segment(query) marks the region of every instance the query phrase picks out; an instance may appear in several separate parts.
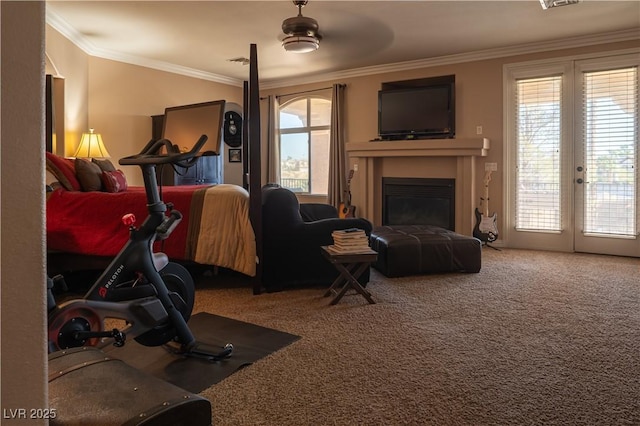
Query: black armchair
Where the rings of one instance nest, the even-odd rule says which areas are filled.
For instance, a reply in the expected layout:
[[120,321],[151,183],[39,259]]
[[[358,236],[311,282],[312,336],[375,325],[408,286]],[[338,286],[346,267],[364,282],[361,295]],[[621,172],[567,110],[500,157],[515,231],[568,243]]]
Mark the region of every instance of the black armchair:
[[[322,256],[320,246],[333,244],[331,233],[335,230],[354,228],[363,229],[369,236],[373,227],[368,220],[360,218],[339,218],[335,207],[324,204],[300,204],[292,191],[274,184],[267,184],[262,189],[263,253],[263,283],[267,291],[278,291],[288,287],[302,285],[330,285],[338,276],[337,270]],[[365,286],[369,279],[369,270],[358,279]]]

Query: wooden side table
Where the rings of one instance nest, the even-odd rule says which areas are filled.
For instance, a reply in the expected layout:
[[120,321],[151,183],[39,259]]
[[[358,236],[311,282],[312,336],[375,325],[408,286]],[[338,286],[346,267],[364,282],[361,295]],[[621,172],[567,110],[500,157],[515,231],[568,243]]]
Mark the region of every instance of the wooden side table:
[[335,253],[328,249],[327,246],[321,246],[322,255],[332,264],[336,267],[340,274],[332,284],[324,295],[325,298],[331,295],[335,296],[329,304],[334,305],[346,294],[350,287],[362,295],[370,304],[375,304],[371,294],[357,280],[362,274],[371,264],[377,260],[377,252],[370,250],[366,252],[350,254],[341,254]]

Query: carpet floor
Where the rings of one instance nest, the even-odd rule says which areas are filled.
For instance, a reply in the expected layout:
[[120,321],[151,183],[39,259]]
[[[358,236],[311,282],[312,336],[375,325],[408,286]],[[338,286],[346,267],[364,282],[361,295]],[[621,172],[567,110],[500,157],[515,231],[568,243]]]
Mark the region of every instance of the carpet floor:
[[374,270],[368,288],[377,303],[370,306],[359,294],[346,295],[338,305],[330,306],[322,288],[304,288],[253,296],[249,284],[242,277],[221,275],[198,276],[195,312],[207,312],[302,337],[199,393],[212,402],[214,425],[538,425],[542,424],[581,425],[640,424],[640,262],[634,258],[506,249],[502,251],[484,250],[482,270],[477,274],[450,273],[388,279]]

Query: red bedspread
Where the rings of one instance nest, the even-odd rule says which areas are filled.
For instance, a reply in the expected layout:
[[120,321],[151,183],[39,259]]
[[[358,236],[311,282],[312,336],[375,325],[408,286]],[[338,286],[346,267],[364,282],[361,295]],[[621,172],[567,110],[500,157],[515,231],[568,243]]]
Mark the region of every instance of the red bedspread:
[[[128,227],[122,223],[121,218],[128,213],[134,213],[139,227],[147,216],[146,197],[144,187],[129,187],[128,191],[117,193],[68,191],[59,189],[50,194],[47,204],[47,249],[70,253],[103,256],[115,256],[127,241],[129,236]],[[175,209],[182,213],[183,220],[164,243],[162,249],[171,259],[184,260],[192,198],[195,190],[203,190],[203,186],[168,186],[163,188],[162,197],[164,201],[173,203]],[[156,250],[160,249],[160,242],[156,242]]]

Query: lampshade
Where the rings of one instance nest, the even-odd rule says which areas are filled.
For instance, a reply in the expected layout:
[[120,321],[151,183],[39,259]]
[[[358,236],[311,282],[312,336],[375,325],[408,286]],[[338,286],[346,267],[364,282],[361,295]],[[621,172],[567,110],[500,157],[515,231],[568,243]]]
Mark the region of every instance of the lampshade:
[[77,158],[108,158],[110,156],[104,145],[103,141],[100,134],[94,133],[94,129],[92,127],[89,133],[83,133],[79,146],[74,156]]
[[298,53],[305,53],[317,50],[319,46],[319,42],[318,38],[310,36],[302,36],[293,35],[283,38],[282,45],[286,51]]

